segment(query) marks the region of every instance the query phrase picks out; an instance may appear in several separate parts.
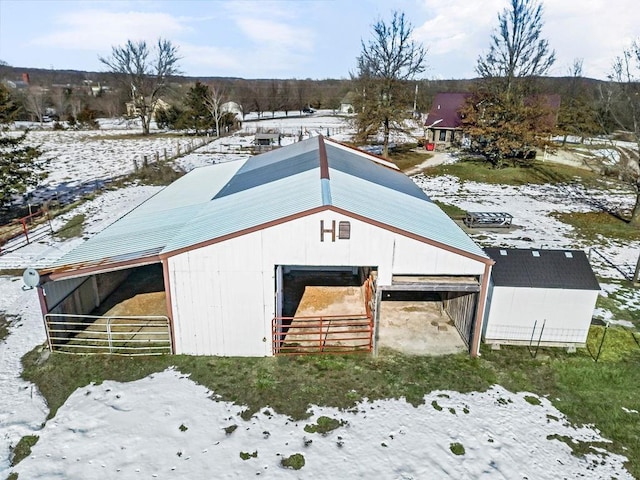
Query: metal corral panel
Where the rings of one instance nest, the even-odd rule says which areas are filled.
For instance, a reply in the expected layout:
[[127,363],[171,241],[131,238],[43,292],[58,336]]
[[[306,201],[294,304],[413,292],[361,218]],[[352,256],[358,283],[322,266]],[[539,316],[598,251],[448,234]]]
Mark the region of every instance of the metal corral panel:
[[490,295],[490,301],[484,335],[486,343],[528,343],[533,339],[534,345],[540,339],[542,343],[549,343],[562,345],[576,343],[580,344],[586,341],[598,293],[594,290],[522,288],[493,286]]
[[331,187],[333,204],[354,213],[408,232],[461,250],[485,258],[489,258],[480,247],[452,220],[436,205],[429,201],[405,194],[342,172],[331,171],[332,183]]
[[[372,266],[378,268],[378,285],[390,285],[393,274],[455,275],[480,274],[484,271],[484,263],[396,233],[357,219],[328,210],[298,218],[263,229],[191,250],[168,258],[170,277],[176,352],[187,354],[271,356],[270,334],[271,320],[275,314],[275,267],[279,265],[322,266]],[[350,238],[331,240],[331,234],[321,237],[321,221],[325,228],[335,221],[337,226],[340,221],[350,221]],[[408,252],[398,271],[396,262],[400,250]]]

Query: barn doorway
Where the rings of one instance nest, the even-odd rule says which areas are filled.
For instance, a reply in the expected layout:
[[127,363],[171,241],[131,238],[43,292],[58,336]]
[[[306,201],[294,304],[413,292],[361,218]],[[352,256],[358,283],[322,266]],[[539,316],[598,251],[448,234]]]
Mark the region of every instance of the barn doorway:
[[162,265],[158,263],[119,270],[93,274],[88,276],[46,283],[44,287],[48,310],[45,321],[50,349],[70,353],[104,353],[130,355],[164,354],[172,352],[172,346]]
[[475,277],[394,277],[392,285],[383,287],[380,298],[376,339],[376,348],[387,348],[413,355],[435,355],[450,354],[468,351],[472,340],[474,323],[480,289],[479,280]]
[[275,313],[273,323],[273,354],[336,353],[368,352],[372,350],[373,340],[373,316],[377,271],[376,267],[348,266],[275,266]]

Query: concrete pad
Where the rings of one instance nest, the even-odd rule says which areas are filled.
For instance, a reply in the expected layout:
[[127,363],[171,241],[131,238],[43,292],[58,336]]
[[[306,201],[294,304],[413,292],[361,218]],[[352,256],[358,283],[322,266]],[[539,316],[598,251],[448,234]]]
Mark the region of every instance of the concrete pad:
[[381,301],[380,306],[380,311],[377,344],[379,348],[389,348],[406,354],[417,355],[436,355],[451,354],[468,351],[466,346],[453,323],[446,313],[442,311],[442,303],[435,301]]

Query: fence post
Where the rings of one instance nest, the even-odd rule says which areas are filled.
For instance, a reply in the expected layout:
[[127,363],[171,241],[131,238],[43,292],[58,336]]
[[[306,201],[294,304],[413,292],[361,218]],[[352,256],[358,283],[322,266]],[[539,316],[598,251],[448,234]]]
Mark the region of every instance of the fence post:
[[111,319],[109,316],[107,319],[107,333],[108,343],[109,353],[113,353],[112,337],[111,332],[111,328],[110,323]]
[[323,351],[323,318],[321,315],[319,318],[320,322],[319,335],[319,352],[322,353]]

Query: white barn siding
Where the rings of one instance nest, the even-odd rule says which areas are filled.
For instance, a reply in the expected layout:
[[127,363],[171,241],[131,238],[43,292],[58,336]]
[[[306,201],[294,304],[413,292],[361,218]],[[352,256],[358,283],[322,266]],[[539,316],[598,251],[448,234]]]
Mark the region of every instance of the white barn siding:
[[[260,356],[271,355],[271,323],[275,310],[275,265],[339,266],[372,266],[378,268],[379,285],[389,285],[393,274],[441,275],[483,274],[483,263],[400,235],[370,224],[331,211],[327,211],[291,220],[284,223],[172,256],[168,260],[176,353],[204,355],[247,356]],[[351,239],[337,239],[338,221],[349,221],[351,225]],[[325,234],[324,242],[320,241],[322,219],[326,230],[336,220],[336,240],[332,243],[330,234]]]
[[531,340],[534,325],[537,321],[534,337],[535,343],[539,339],[543,323],[546,319],[543,335],[541,339],[543,343],[561,344],[582,343],[586,341],[598,291],[586,290],[503,287],[493,287],[485,332],[485,341],[494,343],[527,342]]

